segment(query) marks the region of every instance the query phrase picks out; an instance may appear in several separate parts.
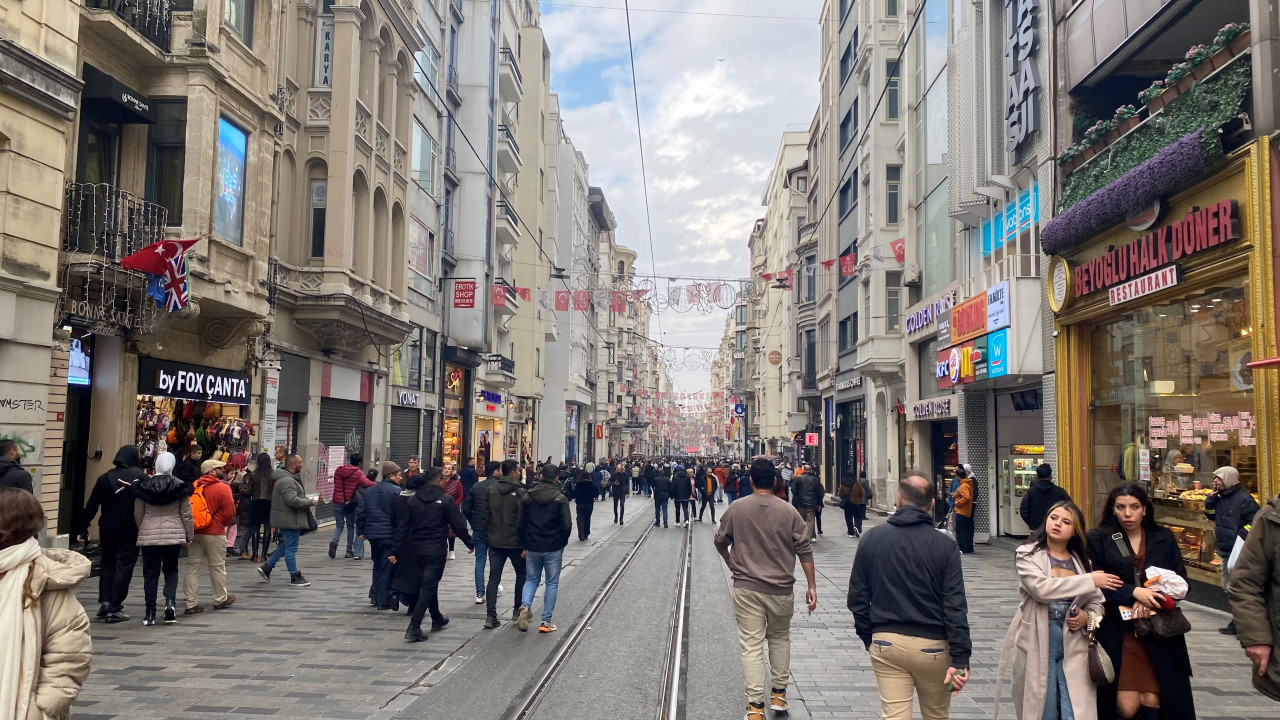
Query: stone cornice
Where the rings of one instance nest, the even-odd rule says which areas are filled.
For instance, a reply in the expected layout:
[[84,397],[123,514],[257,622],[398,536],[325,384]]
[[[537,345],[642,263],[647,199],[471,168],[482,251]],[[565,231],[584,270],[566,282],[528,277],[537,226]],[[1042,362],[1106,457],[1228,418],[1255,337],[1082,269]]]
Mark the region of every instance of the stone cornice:
[[74,75],[63,70],[36,55],[9,39],[0,38],[0,87],[65,120],[72,119],[79,104],[79,96],[84,83]]

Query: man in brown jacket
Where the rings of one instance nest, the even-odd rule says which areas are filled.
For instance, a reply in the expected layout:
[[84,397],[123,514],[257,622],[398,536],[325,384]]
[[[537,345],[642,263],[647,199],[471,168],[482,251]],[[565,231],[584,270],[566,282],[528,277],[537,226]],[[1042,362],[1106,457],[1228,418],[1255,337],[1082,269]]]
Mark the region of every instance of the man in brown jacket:
[[1239,641],[1254,666],[1253,684],[1256,689],[1276,701],[1280,701],[1280,610],[1280,567],[1276,564],[1280,555],[1280,496],[1271,500],[1256,515],[1231,576],[1227,590]]

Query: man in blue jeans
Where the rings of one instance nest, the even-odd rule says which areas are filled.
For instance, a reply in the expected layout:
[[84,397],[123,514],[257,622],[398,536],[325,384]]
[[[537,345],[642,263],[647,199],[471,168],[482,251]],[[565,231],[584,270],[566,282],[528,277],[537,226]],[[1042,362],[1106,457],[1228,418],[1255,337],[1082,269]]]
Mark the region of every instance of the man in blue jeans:
[[557,628],[552,622],[564,552],[573,526],[568,500],[560,490],[558,469],[546,468],[541,479],[526,496],[521,507],[518,530],[521,543],[525,549],[527,574],[523,589],[522,603],[517,616],[517,629],[526,633],[530,623],[530,609],[544,572],[546,585],[541,621],[538,631],[542,633],[554,632]]
[[487,533],[489,521],[488,489],[509,471],[514,473],[518,466],[514,459],[501,462],[489,462],[484,469],[484,475],[467,492],[461,506],[461,512],[469,523],[475,546],[474,576],[476,592],[475,604],[484,604],[486,597],[486,577],[485,573],[488,550],[488,540]]
[[668,468],[665,466],[658,469],[650,480],[650,489],[653,497],[655,517],[654,526],[658,527],[660,521],[663,528],[668,527],[668,503],[671,493],[672,483]]
[[300,477],[302,458],[297,455],[289,455],[285,461],[285,468],[273,471],[270,523],[280,532],[281,542],[265,563],[259,566],[258,571],[264,581],[268,581],[276,564],[283,557],[291,577],[290,586],[303,587],[311,585],[297,568],[296,557],[301,532],[308,529],[310,508],[317,504],[317,500],[306,495]]
[[329,545],[329,558],[335,558],[345,527],[346,531],[346,549],[345,558],[362,560],[364,556],[364,540],[356,540],[356,528],[357,492],[362,489],[376,485],[361,468],[363,457],[361,453],[352,453],[349,457],[349,463],[338,467],[334,473],[334,487],[332,498],[334,505],[335,529]]

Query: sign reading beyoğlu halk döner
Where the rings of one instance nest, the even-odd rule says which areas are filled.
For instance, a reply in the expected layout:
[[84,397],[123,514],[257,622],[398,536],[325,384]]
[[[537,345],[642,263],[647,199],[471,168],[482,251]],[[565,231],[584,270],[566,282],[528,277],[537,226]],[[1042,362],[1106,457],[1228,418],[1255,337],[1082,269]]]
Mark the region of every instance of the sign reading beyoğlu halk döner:
[[1211,249],[1223,243],[1240,237],[1237,200],[1225,199],[1204,208],[1192,207],[1183,219],[1156,229],[1122,246],[1109,248],[1097,257],[1082,263],[1073,269],[1074,296],[1079,297],[1116,286],[1199,252]]
[[244,405],[249,404],[249,376],[244,373],[144,357],[139,357],[139,376],[138,393],[143,394]]

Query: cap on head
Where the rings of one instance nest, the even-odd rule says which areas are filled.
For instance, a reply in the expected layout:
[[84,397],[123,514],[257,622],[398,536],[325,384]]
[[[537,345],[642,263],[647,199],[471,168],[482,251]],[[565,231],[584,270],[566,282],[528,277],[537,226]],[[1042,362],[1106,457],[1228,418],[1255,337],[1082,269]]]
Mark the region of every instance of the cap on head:
[[211,458],[203,462],[200,467],[200,471],[202,475],[209,475],[213,470],[226,466],[225,462]]

